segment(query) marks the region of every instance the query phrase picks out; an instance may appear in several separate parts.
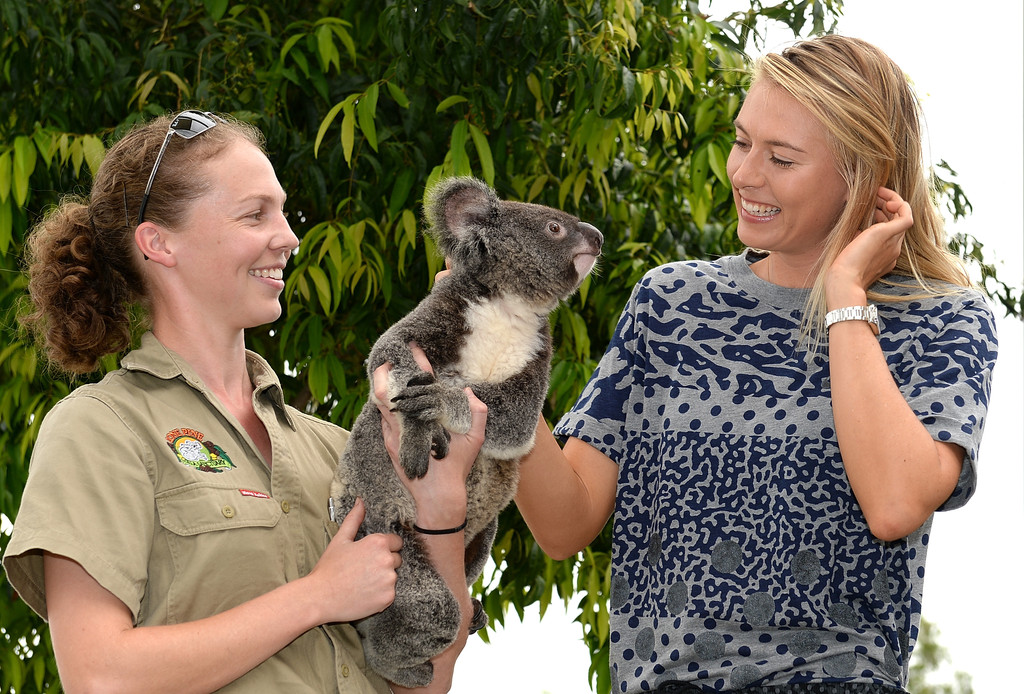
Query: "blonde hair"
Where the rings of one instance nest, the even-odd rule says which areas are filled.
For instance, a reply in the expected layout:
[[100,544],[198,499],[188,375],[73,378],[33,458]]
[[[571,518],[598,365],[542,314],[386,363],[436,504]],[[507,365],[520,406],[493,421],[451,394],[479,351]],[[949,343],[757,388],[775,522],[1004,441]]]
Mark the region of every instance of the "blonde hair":
[[[33,228],[26,242],[26,262],[31,310],[20,320],[35,336],[51,365],[75,375],[95,371],[102,356],[123,351],[129,346],[135,317],[134,307],[148,309],[149,295],[134,239],[135,224],[146,184],[172,118],[163,116],[133,128],[109,150],[97,172],[88,198],[68,195]],[[213,185],[203,174],[202,163],[215,156],[230,143],[242,139],[263,150],[263,137],[254,126],[226,117],[213,128],[188,141],[176,136],[170,139],[154,182],[146,210],[146,218],[171,229],[180,224],[193,202]]]
[[[911,206],[914,223],[906,233],[902,250],[892,274],[913,278],[913,283],[900,285],[919,289],[918,297],[945,294],[972,285],[960,259],[949,250],[943,222],[923,160],[920,104],[904,73],[882,50],[862,40],[832,34],[797,43],[778,54],[767,54],[754,63],[751,83],[769,83],[786,91],[822,123],[838,170],[849,187],[848,202],[827,238],[804,316],[804,334],[823,335],[825,307],[824,294],[825,271],[860,231],[872,224],[878,188],[884,186],[895,191]],[[895,297],[869,291],[867,300],[875,302],[905,301],[907,296]]]

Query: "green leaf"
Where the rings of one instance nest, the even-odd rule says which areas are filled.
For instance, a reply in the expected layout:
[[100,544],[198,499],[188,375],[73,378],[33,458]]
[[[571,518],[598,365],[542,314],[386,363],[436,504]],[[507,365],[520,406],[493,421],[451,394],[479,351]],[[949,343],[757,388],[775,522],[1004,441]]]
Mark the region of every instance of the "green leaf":
[[466,145],[468,130],[468,122],[464,120],[458,120],[453,128],[451,136],[450,153],[452,160],[452,170],[455,175],[469,175],[472,173],[469,165],[466,149]]
[[102,141],[94,135],[85,135],[82,139],[82,148],[86,163],[92,175],[95,175],[105,156],[106,152]]
[[483,132],[476,126],[470,123],[469,130],[481,164],[482,176],[484,181],[493,187],[494,183],[495,170],[493,159],[489,144]]
[[220,20],[224,15],[228,6],[228,0],[203,0],[203,3],[208,14],[215,22]]
[[401,209],[405,206],[415,180],[415,174],[413,170],[409,168],[403,168],[396,177],[391,193],[388,205],[388,212],[390,217],[395,217]]
[[325,272],[319,266],[311,265],[306,267],[306,274],[313,283],[321,306],[325,313],[330,313],[331,307],[331,294],[330,283]]
[[455,95],[445,98],[436,108],[435,113],[440,113],[446,110],[452,106],[461,103],[466,103],[468,99],[460,95]]
[[327,397],[329,386],[328,366],[325,360],[321,358],[312,358],[307,368],[307,379],[312,397],[319,402],[325,401]]
[[379,89],[379,85],[374,82],[357,102],[357,113],[359,126],[371,147],[374,151],[378,151],[377,135],[375,121],[376,112]]
[[13,239],[13,220],[12,207],[13,201],[9,199],[7,200],[0,200],[0,254],[6,255],[10,249]]
[[346,100],[336,104],[329,110],[327,114],[321,122],[317,134],[314,145],[314,156],[318,156],[319,147],[327,131],[339,112],[350,101]]
[[12,155],[11,151],[5,151],[0,157],[0,203],[6,202],[10,194],[12,182]]
[[178,88],[184,97],[186,99],[190,98],[191,91],[187,84],[180,76],[173,72],[167,71],[160,73],[169,78]]
[[158,76],[153,76],[144,80],[140,77],[139,86],[134,96],[138,101],[140,108],[147,102],[149,95],[152,91],[158,80]]
[[588,176],[584,170],[576,179],[573,191],[574,202],[577,207],[579,207],[582,196],[588,182]]
[[541,88],[539,80],[536,75],[536,74],[532,73],[527,76],[526,80],[527,88],[534,97],[537,103],[538,111],[543,101]]
[[14,142],[13,175],[12,181],[15,201],[18,206],[23,206],[28,196],[29,188],[29,180],[35,169],[37,152],[32,140],[25,136],[17,136]]
[[37,129],[33,135],[33,139],[36,145],[38,151],[43,160],[43,164],[47,169],[51,164],[52,158],[55,151],[55,138],[53,133],[42,129]]
[[341,139],[344,157],[347,163],[351,166],[352,162],[352,154],[354,146],[354,139],[356,119],[351,103],[346,102],[343,107],[344,114],[342,122],[341,135]]
[[696,151],[691,158],[690,169],[690,184],[691,190],[695,191],[702,190],[706,184],[709,167],[709,153],[708,148],[704,147]]
[[541,192],[548,183],[548,176],[543,174],[537,177],[531,186],[526,199],[527,202],[531,202],[537,199]]
[[409,107],[410,101],[402,89],[392,80],[387,80],[385,84],[392,98],[401,108],[405,109]]
[[357,55],[355,45],[351,36],[342,23],[338,22],[331,25],[335,34],[345,47],[351,62],[355,63],[357,59]]
[[283,45],[279,54],[282,62],[297,42],[305,38],[305,34],[297,34],[288,38]]
[[633,98],[636,81],[635,75],[626,64],[621,67],[621,76],[626,102],[632,102]]
[[722,184],[728,186],[729,182],[728,174],[726,168],[727,155],[724,155],[717,142],[709,142],[707,146],[708,156],[708,161],[711,169]]
[[333,41],[333,33],[331,27],[326,25],[322,25],[316,30],[317,47],[322,67],[325,72],[333,65],[336,70],[340,71],[340,55]]

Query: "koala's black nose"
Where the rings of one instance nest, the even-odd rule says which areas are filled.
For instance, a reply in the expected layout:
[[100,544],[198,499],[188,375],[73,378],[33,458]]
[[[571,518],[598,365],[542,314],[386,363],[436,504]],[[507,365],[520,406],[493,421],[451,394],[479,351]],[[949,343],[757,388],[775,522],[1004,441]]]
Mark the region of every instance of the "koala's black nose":
[[587,240],[592,246],[596,253],[600,252],[603,245],[603,235],[596,227],[584,222],[580,222],[579,226],[582,233]]

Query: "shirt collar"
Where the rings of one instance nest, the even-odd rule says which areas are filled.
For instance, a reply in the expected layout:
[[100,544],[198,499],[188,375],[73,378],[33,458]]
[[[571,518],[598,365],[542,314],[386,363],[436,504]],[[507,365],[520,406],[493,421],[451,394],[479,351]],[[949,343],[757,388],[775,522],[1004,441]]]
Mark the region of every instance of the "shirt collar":
[[[162,379],[181,378],[195,389],[212,398],[205,385],[192,368],[182,357],[162,344],[150,330],[142,335],[140,346],[123,357],[121,361],[122,368],[131,371],[141,371]],[[290,428],[295,429],[295,425],[285,403],[279,377],[265,360],[254,352],[246,349],[246,366],[257,398],[266,398],[280,413]]]

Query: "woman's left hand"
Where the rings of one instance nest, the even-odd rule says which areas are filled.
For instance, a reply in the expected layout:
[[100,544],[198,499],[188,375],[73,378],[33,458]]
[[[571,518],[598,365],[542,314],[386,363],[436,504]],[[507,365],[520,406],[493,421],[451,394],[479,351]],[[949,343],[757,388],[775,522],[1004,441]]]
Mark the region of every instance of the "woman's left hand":
[[825,286],[828,309],[864,303],[867,289],[879,279],[893,270],[901,252],[905,233],[913,224],[912,212],[909,204],[894,191],[880,186],[877,197],[873,224],[858,234],[839,255],[827,272]]

